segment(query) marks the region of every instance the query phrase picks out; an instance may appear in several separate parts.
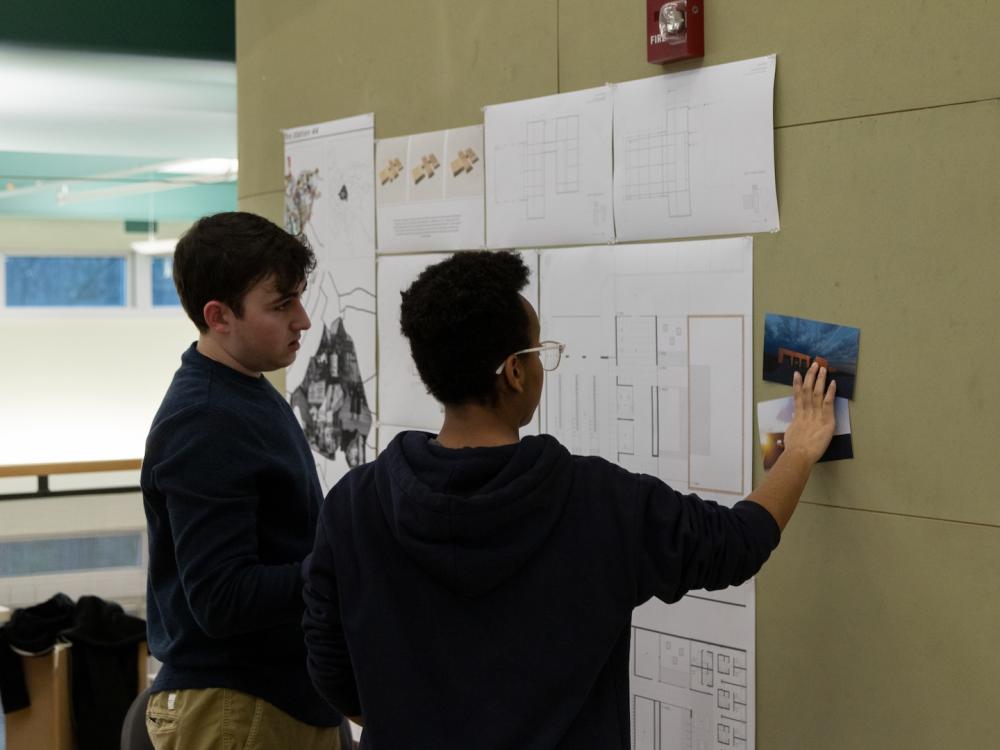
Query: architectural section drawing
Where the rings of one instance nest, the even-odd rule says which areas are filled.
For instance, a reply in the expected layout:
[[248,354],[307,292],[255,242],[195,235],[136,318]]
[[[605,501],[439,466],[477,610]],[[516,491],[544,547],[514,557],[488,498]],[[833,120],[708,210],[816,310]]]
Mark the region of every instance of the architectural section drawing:
[[285,229],[301,238],[313,249],[318,263],[302,299],[312,324],[303,334],[299,354],[286,373],[289,400],[313,450],[324,493],[350,468],[372,458],[375,450],[375,329],[374,124],[372,114],[356,117],[285,131]]
[[[420,377],[410,351],[409,343],[400,330],[400,293],[409,287],[424,269],[449,257],[447,253],[414,255],[380,256],[378,263],[378,315],[380,376],[379,381],[379,421],[387,434],[379,436],[379,445],[384,447],[395,433],[407,429],[419,429],[437,434],[441,426],[444,414],[443,406],[429,394]],[[522,293],[537,309],[538,297],[537,274],[538,256],[535,251],[521,251],[521,255],[531,272],[529,287]],[[533,422],[522,429],[522,435],[538,433],[537,416]],[[463,350],[459,341],[452,343],[455,356],[460,357]]]
[[773,154],[773,92],[776,57],[770,56],[623,83],[614,85],[614,203],[616,235],[620,241],[772,231],[779,229]]
[[475,126],[380,140],[376,147],[376,189],[378,212],[378,248],[381,253],[427,250],[454,250],[483,248],[485,241],[483,126]]
[[487,246],[497,248],[609,241],[613,239],[611,149],[612,108],[609,86],[487,107],[485,113],[487,168],[486,199],[487,221]]

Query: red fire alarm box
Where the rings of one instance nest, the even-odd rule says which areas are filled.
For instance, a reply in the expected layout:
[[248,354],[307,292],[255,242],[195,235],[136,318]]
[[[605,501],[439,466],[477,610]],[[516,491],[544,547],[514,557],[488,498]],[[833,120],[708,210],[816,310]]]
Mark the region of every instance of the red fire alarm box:
[[650,63],[664,63],[704,56],[704,0],[647,0],[647,58]]

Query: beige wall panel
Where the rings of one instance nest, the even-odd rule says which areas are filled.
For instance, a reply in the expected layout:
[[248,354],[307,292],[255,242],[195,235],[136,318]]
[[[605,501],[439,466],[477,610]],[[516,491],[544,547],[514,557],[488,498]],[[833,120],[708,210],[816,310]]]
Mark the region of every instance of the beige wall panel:
[[263,193],[247,197],[241,197],[238,202],[238,210],[254,213],[264,217],[283,227],[284,217],[284,194],[281,190]]
[[283,145],[279,129],[374,111],[378,138],[479,123],[483,105],[556,93],[556,0],[507,0],[501,4],[453,0],[384,4],[365,0],[307,1],[240,0],[237,4],[238,107],[240,169],[239,195],[247,197],[281,188]]
[[[989,102],[778,130],[776,144],[782,227],[778,234],[755,236],[755,374],[760,372],[764,312],[777,312],[856,326],[861,329],[859,369],[851,415],[856,459],[818,466],[804,497],[822,503],[940,518],[1000,524],[1000,463],[997,459],[996,432],[1000,411],[992,374],[1000,370],[1000,348],[995,345],[994,321],[1000,318],[1000,256],[997,252],[1000,223],[1000,102]],[[758,401],[788,395],[788,388],[759,380],[754,393]],[[754,464],[760,481],[759,450]]]
[[780,0],[706,0],[706,54],[703,60],[660,66],[646,62],[645,0],[561,0],[559,7],[559,60],[560,90],[565,91],[774,53],[779,55],[775,120],[778,126],[982,99],[1000,96],[1000,48],[996,31],[1000,26],[1000,2],[948,0],[933,4],[911,0],[880,1]]
[[768,750],[932,750],[983,747],[992,744],[1000,655],[995,643],[1000,612],[1000,529],[802,505],[793,519],[782,543],[758,578],[758,747]]

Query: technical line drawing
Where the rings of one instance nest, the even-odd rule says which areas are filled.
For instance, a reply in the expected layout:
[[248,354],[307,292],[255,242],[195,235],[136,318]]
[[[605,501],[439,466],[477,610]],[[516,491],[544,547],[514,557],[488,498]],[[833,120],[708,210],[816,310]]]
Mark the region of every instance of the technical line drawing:
[[625,137],[625,163],[624,200],[668,199],[668,215],[673,218],[692,215],[692,205],[690,175],[690,125],[689,106],[683,105],[666,108],[664,127],[655,131],[633,134]]
[[636,750],[671,750],[678,747],[704,748],[708,750],[746,750],[748,737],[747,682],[747,654],[745,650],[706,642],[680,635],[633,626],[631,654],[633,746]]
[[526,218],[531,219],[546,219],[546,195],[550,165],[554,160],[554,186],[556,194],[578,193],[580,188],[579,159],[580,146],[579,115],[566,115],[552,119],[532,120],[525,124],[526,137],[523,146],[523,193],[526,204]]

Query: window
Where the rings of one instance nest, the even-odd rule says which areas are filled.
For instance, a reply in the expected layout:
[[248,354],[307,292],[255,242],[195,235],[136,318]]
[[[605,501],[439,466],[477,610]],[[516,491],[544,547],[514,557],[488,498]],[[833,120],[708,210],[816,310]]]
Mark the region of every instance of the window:
[[154,307],[179,306],[180,303],[172,276],[172,257],[154,257],[151,264],[152,302]]
[[142,540],[140,534],[117,535],[9,541],[0,542],[0,578],[110,568],[132,567],[142,564]]
[[82,255],[0,254],[0,308],[69,308],[168,309],[181,307],[173,281],[171,255]]
[[5,261],[5,302],[8,307],[74,307],[78,306],[125,307],[127,299],[127,264],[124,256],[87,257],[73,256],[6,256]]

